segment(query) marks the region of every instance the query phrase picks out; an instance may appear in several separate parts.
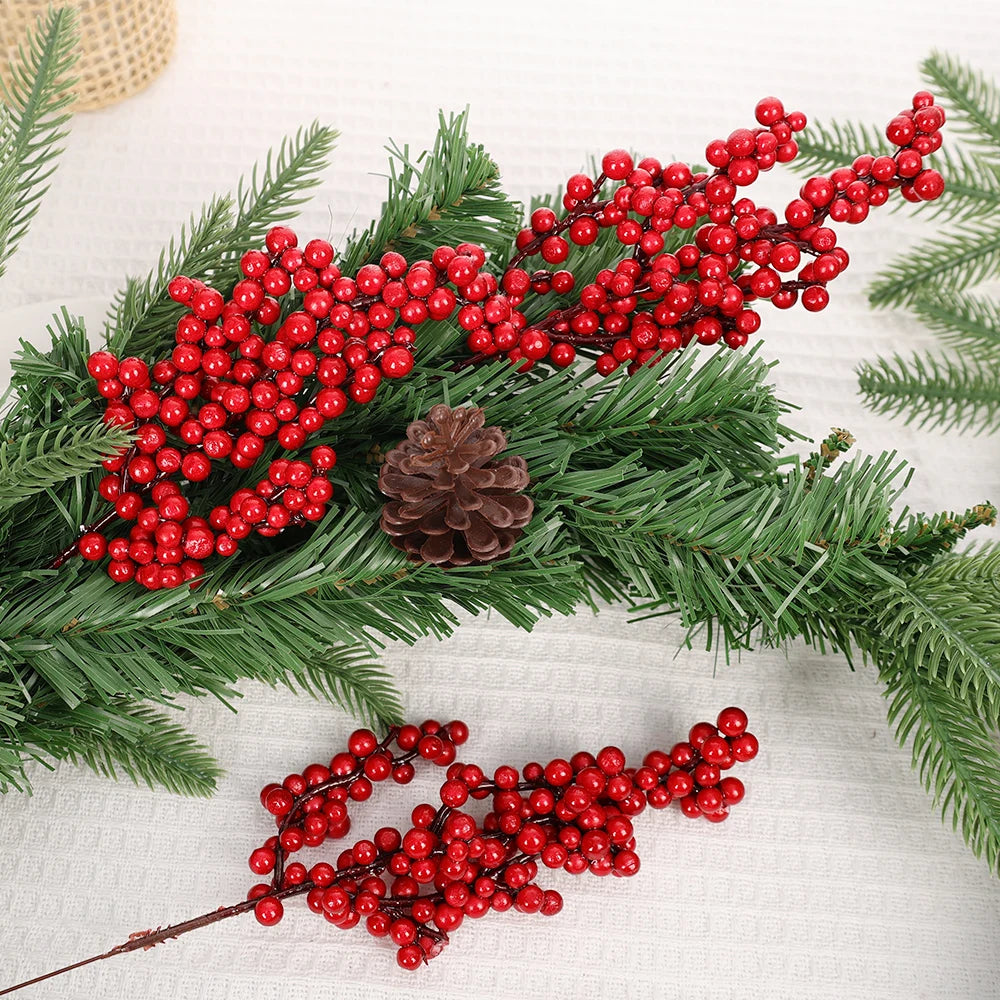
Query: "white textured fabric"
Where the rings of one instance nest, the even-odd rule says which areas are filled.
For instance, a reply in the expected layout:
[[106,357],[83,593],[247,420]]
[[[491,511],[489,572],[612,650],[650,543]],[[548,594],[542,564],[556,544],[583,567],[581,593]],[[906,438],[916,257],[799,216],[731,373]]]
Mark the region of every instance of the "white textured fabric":
[[[464,717],[473,731],[463,757],[490,768],[618,742],[634,756],[681,737],[689,724],[733,703],[744,705],[763,744],[759,760],[741,770],[749,795],[726,824],[690,823],[675,811],[643,814],[637,825],[642,871],[628,882],[553,874],[544,880],[564,892],[567,905],[557,919],[497,914],[462,927],[446,953],[417,975],[397,969],[392,949],[357,930],[344,934],[295,904],[271,931],[244,916],[158,948],[94,965],[23,995],[43,1000],[120,996],[217,1000],[315,995],[344,1000],[421,997],[812,998],[1000,998],[1000,888],[941,821],[887,730],[881,693],[869,672],[805,649],[752,652],[728,666],[703,651],[676,653],[682,632],[667,621],[632,624],[619,609],[546,623],[529,636],[487,618],[466,621],[454,639],[386,650],[412,719]],[[317,116],[343,130],[332,168],[304,213],[300,232],[337,238],[378,209],[387,136],[421,149],[433,137],[437,108],[472,107],[472,130],[503,165],[508,188],[519,197],[558,184],[590,154],[622,143],[659,155],[698,156],[708,139],[751,121],[754,100],[772,91],[813,117],[887,120],[918,89],[917,61],[936,45],[997,73],[1000,8],[974,0],[892,6],[853,2],[810,8],[788,1],[698,8],[506,3],[501,6],[180,0],[180,41],[168,70],[149,90],[118,106],[78,118],[44,208],[0,287],[4,340],[43,332],[17,305],[110,296],[126,272],[142,273],[182,219],[294,127]],[[351,724],[341,712],[306,698],[247,684],[238,717],[210,700],[190,704],[184,720],[210,743],[229,772],[212,801],[187,801],[61,767],[53,776],[35,768],[35,797],[7,796],[0,805],[5,871],[0,884],[0,986],[119,943],[130,931],[175,921],[240,898],[252,880],[244,858],[271,831],[256,801],[260,785],[341,747]],[[774,376],[783,397],[801,404],[796,426],[817,437],[834,424],[851,428],[866,451],[896,448],[917,467],[904,499],[919,510],[955,507],[1000,495],[996,441],[923,432],[866,413],[858,400],[853,370],[858,359],[930,342],[904,315],[869,311],[862,287],[895,250],[929,228],[906,215],[880,213],[843,236],[854,262],[822,314],[766,312],[766,351],[782,360]],[[437,787],[430,777],[404,789],[384,789],[356,815],[359,835],[402,816]],[[800,183],[777,170],[764,181],[777,205]]]

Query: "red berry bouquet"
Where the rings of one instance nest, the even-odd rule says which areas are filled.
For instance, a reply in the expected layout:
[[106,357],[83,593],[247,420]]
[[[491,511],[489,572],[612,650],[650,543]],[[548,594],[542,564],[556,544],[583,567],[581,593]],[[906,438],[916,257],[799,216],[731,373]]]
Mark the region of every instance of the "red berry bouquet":
[[[226,915],[253,909],[265,923],[278,918],[282,900],[300,893],[333,921],[390,933],[406,966],[432,953],[459,918],[513,905],[532,911],[557,906],[533,881],[537,864],[626,875],[635,869],[630,814],[677,796],[686,812],[722,818],[743,787],[720,773],[751,746],[737,712],[631,773],[613,752],[483,778],[452,760],[464,727],[397,728],[402,708],[388,678],[370,662],[380,644],[452,632],[456,610],[491,610],[528,630],[540,617],[616,600],[645,611],[670,611],[729,650],[795,638],[872,659],[892,694],[898,733],[945,746],[928,779],[961,814],[967,841],[996,861],[1000,834],[979,762],[996,759],[990,660],[963,674],[959,695],[935,685],[953,652],[940,627],[959,607],[922,614],[921,581],[948,570],[952,546],[969,529],[995,520],[991,504],[939,515],[892,514],[903,467],[891,454],[836,462],[854,440],[836,428],[808,457],[788,458],[794,440],[753,339],[768,308],[825,309],[831,284],[851,263],[834,226],[857,224],[889,200],[933,201],[945,186],[932,164],[945,116],[930,93],[919,92],[885,129],[892,151],[845,155],[842,166],[794,185],[780,213],[747,196],[760,171],[794,160],[806,117],[768,96],[756,104],[756,124],[707,143],[703,167],[614,151],[526,209],[502,191],[498,166],[468,137],[465,116],[442,119],[436,146],[419,159],[397,150],[380,219],[338,248],[321,239],[300,239],[287,222],[333,146],[334,132],[313,126],[289,142],[233,196],[214,200],[144,280],[130,280],[112,306],[105,335],[92,341],[79,318],[61,315],[48,351],[26,344],[15,359],[0,460],[0,586],[6,596],[0,663],[0,788],[26,788],[39,760],[70,759],[188,793],[209,794],[219,774],[209,755],[160,706],[179,693],[233,698],[241,678],[288,684],[335,700],[389,737],[356,734],[348,754],[268,789],[264,805],[278,820],[276,839],[255,852],[252,865],[273,880]],[[289,853],[347,833],[346,807],[386,776],[405,781],[416,755],[450,767],[440,809],[420,806],[411,831],[357,844],[332,867],[284,864]],[[25,90],[17,123],[38,149],[57,141],[67,21],[55,13],[42,26],[35,75],[49,83]],[[883,615],[899,607],[916,609],[910,643],[886,642]],[[132,950],[219,918],[209,915],[113,950]],[[466,797],[495,797],[483,821],[459,814]],[[14,171],[26,193],[36,190],[35,160]]]
[[[111,950],[0,991],[2,996],[91,963],[158,944],[224,919],[252,911],[260,924],[271,927],[282,919],[285,900],[304,894],[309,909],[340,929],[351,929],[363,921],[368,934],[393,942],[399,967],[414,971],[439,954],[464,921],[508,910],[553,917],[564,905],[560,893],[536,884],[539,868],[628,878],[640,871],[632,820],[648,807],[663,809],[677,799],[685,816],[721,823],[746,793],[741,780],[722,772],[756,757],[759,745],[742,710],[731,706],[720,713],[717,726],[701,721],[669,751],[650,750],[640,767],[627,767],[624,752],[614,746],[517,768],[503,764],[489,779],[480,766],[456,761],[456,751],[470,735],[463,721],[391,727],[382,740],[365,728],[351,734],[346,750],[263,788],[259,799],[279,831],[248,856],[251,872],[271,879],[252,886],[244,900],[171,926],[134,933]],[[340,853],[335,864],[289,862],[290,855],[348,835],[351,805],[371,798],[374,784],[390,779],[408,785],[421,759],[448,768],[438,804],[422,803],[413,808],[409,830],[386,826]],[[477,821],[468,810],[488,798],[493,808]]]

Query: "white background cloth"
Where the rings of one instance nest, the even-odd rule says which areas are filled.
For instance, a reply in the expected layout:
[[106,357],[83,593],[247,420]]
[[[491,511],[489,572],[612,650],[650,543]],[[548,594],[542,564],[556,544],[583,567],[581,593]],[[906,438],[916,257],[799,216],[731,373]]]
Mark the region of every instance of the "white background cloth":
[[[733,703],[745,706],[763,745],[759,759],[741,770],[750,791],[726,824],[691,823],[675,811],[643,814],[637,825],[642,871],[630,881],[551,874],[544,879],[567,898],[558,918],[494,915],[462,926],[444,955],[415,975],[397,969],[392,948],[357,930],[343,934],[296,903],[274,930],[243,916],[144,953],[106,961],[24,994],[34,1000],[119,996],[219,1000],[313,995],[345,1000],[391,997],[966,998],[1000,997],[1000,888],[939,817],[886,727],[884,701],[870,671],[803,648],[751,652],[729,666],[702,651],[676,653],[682,632],[663,619],[632,625],[621,610],[548,622],[528,636],[496,620],[466,621],[454,639],[386,650],[411,719],[463,717],[473,730],[463,757],[489,768],[618,743],[632,756],[683,737],[689,724]],[[43,210],[0,287],[5,338],[42,332],[13,307],[112,295],[125,273],[143,273],[180,222],[288,132],[318,116],[343,131],[331,169],[303,214],[299,233],[339,238],[378,210],[387,136],[420,150],[433,139],[437,109],[472,108],[472,133],[494,153],[515,196],[552,189],[594,154],[620,144],[663,157],[698,158],[708,140],[751,122],[756,98],[772,92],[818,119],[853,117],[884,124],[919,87],[917,63],[935,45],[998,73],[999,8],[980,0],[884,6],[868,2],[678,5],[343,3],[180,0],[180,43],[167,71],[145,93],[102,112],[79,115]],[[211,744],[228,771],[212,801],[188,801],[61,766],[54,775],[34,768],[35,796],[8,795],[0,804],[4,876],[0,882],[0,986],[108,947],[137,929],[173,922],[240,898],[253,880],[244,859],[271,830],[256,801],[259,786],[342,747],[352,722],[328,705],[246,683],[238,716],[210,701],[189,704],[184,720]],[[853,369],[859,360],[932,342],[905,314],[870,312],[863,285],[900,248],[929,230],[928,223],[883,211],[842,235],[853,262],[823,313],[765,311],[766,352],[782,361],[774,376],[783,397],[801,404],[796,426],[820,438],[832,424],[851,428],[865,451],[897,448],[917,469],[904,499],[916,509],[960,508],[1000,494],[997,440],[925,432],[869,414],[859,403]],[[435,794],[437,776],[385,790],[356,814],[359,836]],[[784,170],[765,177],[768,202],[780,208],[801,182]]]

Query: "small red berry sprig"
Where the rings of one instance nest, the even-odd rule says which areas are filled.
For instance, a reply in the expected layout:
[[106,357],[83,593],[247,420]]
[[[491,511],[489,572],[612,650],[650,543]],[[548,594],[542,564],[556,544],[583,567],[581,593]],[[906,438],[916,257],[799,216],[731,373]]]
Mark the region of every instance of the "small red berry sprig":
[[[261,789],[261,801],[278,831],[250,854],[249,866],[256,875],[271,875],[270,881],[254,885],[243,901],[164,928],[137,933],[111,950],[0,992],[6,994],[86,964],[153,945],[223,919],[251,911],[265,927],[281,921],[286,899],[304,894],[309,908],[339,928],[350,929],[363,922],[367,933],[395,944],[398,966],[413,971],[439,954],[463,921],[513,909],[526,914],[556,915],[564,903],[559,892],[536,883],[540,868],[627,878],[640,871],[632,820],[648,807],[661,810],[677,800],[684,815],[721,823],[746,794],[742,781],[724,772],[757,756],[758,743],[741,708],[729,707],[720,712],[716,725],[703,721],[669,751],[649,751],[639,767],[628,767],[623,751],[614,746],[517,768],[503,764],[489,778],[479,766],[456,761],[457,748],[468,740],[468,727],[460,721],[392,727],[381,741],[367,728],[353,732],[344,751]],[[409,829],[386,826],[340,853],[335,864],[288,862],[291,855],[349,834],[351,804],[368,800],[378,782],[410,783],[420,760],[447,768],[437,804],[423,803],[413,808]],[[491,808],[480,821],[467,810],[471,803],[489,799]]]
[[[944,190],[944,179],[923,160],[941,146],[945,115],[930,93],[920,91],[886,129],[888,139],[899,148],[890,156],[863,155],[827,176],[811,177],[785,208],[783,219],[738,192],[775,164],[792,161],[799,151],[793,136],[807,125],[802,112],[786,112],[780,100],[769,96],[756,104],[757,128],[740,128],[708,144],[704,155],[713,172],[694,172],[688,164],[645,158],[637,163],[621,148],[605,154],[597,178],[575,173],[567,182],[561,217],[549,208],[537,208],[517,238],[517,252],[500,282],[515,310],[509,320],[497,325],[486,322],[476,309],[460,311],[458,320],[468,332],[467,345],[477,358],[502,354],[526,367],[544,358],[561,367],[572,363],[579,348],[595,353],[597,372],[607,376],[626,363],[631,371],[695,341],[708,345],[722,341],[732,348],[743,347],[762,321],[753,305],[764,299],[783,310],[800,301],[807,311],[821,311],[829,301],[827,285],[846,269],[850,259],[827,222],[860,223],[896,189],[910,202],[936,200]],[[550,312],[542,321],[529,325],[517,307],[528,293],[568,295],[577,280],[570,269],[527,271],[520,265],[534,255],[553,267],[567,261],[571,243],[586,248],[609,228],[626,253],[579,290],[576,303]],[[693,240],[672,253],[665,251],[664,232],[697,228]],[[618,185],[604,192],[608,180]]]
[[[333,247],[324,240],[311,240],[300,250],[295,232],[280,225],[268,231],[265,251],[251,250],[241,258],[242,275],[228,299],[205,283],[179,275],[168,284],[169,296],[189,309],[177,322],[173,354],[150,366],[139,357],[118,358],[106,349],[92,353],[86,366],[106,404],[104,420],[136,431],[135,445],[105,461],[99,492],[114,508],[50,564],[55,568],[76,552],[91,562],[111,556],[107,573],[118,583],[134,579],[147,589],[173,588],[202,576],[208,556],[231,556],[251,533],[267,536],[323,518],[333,490],[327,475],[337,460],[332,447],[313,448],[308,460],[278,458],[254,489],[241,488],[206,518],[193,514],[179,483],[205,482],[218,462],[251,469],[272,439],[285,451],[296,451],[352,403],[371,403],[382,380],[406,377],[413,369],[414,325],[451,315],[459,287],[466,299],[485,298],[498,290],[495,277],[478,273],[486,254],[473,245],[437,249],[434,261],[408,262],[392,251],[349,278],[333,262]],[[281,320],[280,299],[293,288],[301,295],[301,309],[288,313],[270,340],[260,332]],[[107,538],[105,530],[116,518],[134,523],[127,535]]]

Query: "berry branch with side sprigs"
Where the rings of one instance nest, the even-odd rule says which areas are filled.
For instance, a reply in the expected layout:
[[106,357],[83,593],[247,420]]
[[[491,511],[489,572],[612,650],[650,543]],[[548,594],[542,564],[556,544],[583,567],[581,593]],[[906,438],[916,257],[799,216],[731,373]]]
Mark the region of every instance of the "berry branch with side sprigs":
[[[254,884],[243,901],[167,927],[135,933],[111,950],[0,991],[0,997],[106,958],[154,946],[210,924],[252,911],[260,925],[273,926],[283,918],[285,900],[305,894],[308,908],[342,930],[362,924],[370,935],[395,944],[398,966],[412,971],[439,955],[463,921],[513,909],[524,914],[556,915],[564,905],[560,892],[537,885],[538,868],[616,877],[634,877],[640,867],[632,821],[648,807],[662,810],[676,800],[685,816],[721,823],[746,794],[743,782],[724,772],[757,756],[758,743],[741,708],[731,707],[720,712],[716,725],[701,721],[668,752],[653,749],[638,768],[627,766],[623,751],[614,746],[522,767],[499,766],[490,779],[478,765],[456,762],[456,750],[468,739],[468,727],[460,721],[391,727],[381,742],[370,729],[352,732],[346,750],[261,789],[261,805],[275,820],[278,832],[249,855],[249,868],[258,876],[271,875],[270,882]],[[388,779],[403,786],[412,781],[421,760],[448,769],[438,805],[423,803],[413,808],[409,830],[386,826],[342,852],[335,864],[288,861],[291,855],[346,836],[351,828],[350,805],[369,800],[375,785]],[[470,804],[490,799],[492,809],[478,822],[466,809]]]

